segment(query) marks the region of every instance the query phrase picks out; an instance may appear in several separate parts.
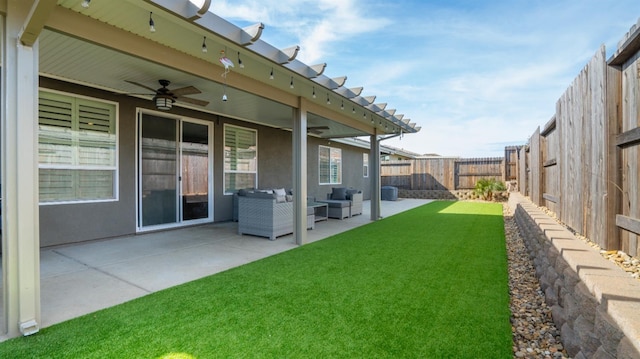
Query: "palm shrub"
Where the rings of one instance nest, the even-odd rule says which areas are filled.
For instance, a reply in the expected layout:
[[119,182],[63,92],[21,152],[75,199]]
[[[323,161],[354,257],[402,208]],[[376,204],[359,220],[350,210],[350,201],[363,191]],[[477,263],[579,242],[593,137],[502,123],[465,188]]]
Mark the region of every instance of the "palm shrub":
[[489,179],[484,178],[476,181],[474,192],[485,200],[492,201],[494,197],[495,192],[505,191],[506,187],[504,183],[493,178]]

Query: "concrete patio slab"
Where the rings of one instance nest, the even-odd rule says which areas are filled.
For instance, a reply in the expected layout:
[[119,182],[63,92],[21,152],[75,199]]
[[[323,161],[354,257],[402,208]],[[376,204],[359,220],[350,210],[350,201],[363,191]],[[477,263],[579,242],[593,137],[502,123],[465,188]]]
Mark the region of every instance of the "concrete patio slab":
[[[273,241],[260,237],[237,234],[237,223],[227,222],[143,234],[41,249],[41,328],[112,306],[164,289],[220,272],[282,252],[297,248],[292,235],[282,236]],[[307,238],[309,243],[370,223],[370,201],[363,201],[363,214],[342,220],[333,219],[315,223],[315,229],[307,231]],[[431,200],[411,199],[401,199],[397,201],[382,201],[381,213],[384,218],[431,202]],[[8,339],[0,335],[0,341]]]

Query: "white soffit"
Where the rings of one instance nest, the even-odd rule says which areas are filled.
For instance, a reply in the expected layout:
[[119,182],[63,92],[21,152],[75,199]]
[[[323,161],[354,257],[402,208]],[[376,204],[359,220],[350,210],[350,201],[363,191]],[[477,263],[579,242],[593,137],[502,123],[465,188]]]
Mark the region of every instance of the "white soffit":
[[[345,88],[346,76],[331,78],[323,74],[327,64],[309,66],[296,59],[300,47],[296,46],[285,49],[278,49],[259,38],[265,26],[260,23],[242,29],[236,26],[209,11],[203,14],[201,8],[186,0],[124,0],[94,1],[88,9],[80,8],[80,0],[60,0],[58,6],[64,7],[124,30],[197,58],[205,60],[222,68],[217,59],[221,50],[225,50],[227,56],[237,65],[240,57],[246,62],[251,61],[252,66],[247,66],[242,70],[244,75],[283,89],[288,90],[291,78],[295,83],[298,91],[306,86],[309,93],[299,95],[310,98],[312,85],[325,88],[316,88],[319,94],[327,90],[345,100],[337,102],[350,101],[377,116],[381,109],[374,105],[375,96],[361,97],[362,87]],[[417,132],[413,123],[389,122],[402,128],[404,132]],[[279,74],[276,81],[268,82],[269,67]],[[149,31],[149,19],[152,15],[157,30],[154,34]],[[209,53],[200,52],[205,36]],[[388,121],[385,117],[381,116],[381,120]]]

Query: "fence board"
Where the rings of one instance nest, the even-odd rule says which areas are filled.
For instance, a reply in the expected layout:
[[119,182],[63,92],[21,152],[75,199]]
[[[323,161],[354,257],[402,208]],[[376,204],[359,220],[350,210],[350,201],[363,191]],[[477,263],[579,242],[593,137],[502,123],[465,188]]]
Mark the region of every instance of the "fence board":
[[[618,169],[618,150],[614,145],[619,131],[621,76],[607,66],[605,49],[603,45],[558,100],[555,115],[542,132],[541,139],[539,127],[530,139],[530,199],[537,204],[541,201],[544,205],[556,213],[559,219],[573,229],[589,238],[604,249],[619,245],[619,235],[615,228],[615,216],[618,206],[616,189],[619,182]],[[624,175],[625,180],[624,187],[636,193],[638,186],[638,153],[624,148],[623,155],[629,174]],[[627,88],[629,96],[639,89],[637,79],[638,68],[634,67],[628,76],[636,83]],[[638,218],[637,207],[638,199],[634,198],[624,214],[632,218]],[[635,122],[627,131],[638,125],[637,103],[632,110],[626,109]],[[627,233],[629,248],[637,252],[637,238]],[[625,98],[625,104],[631,99]]]
[[464,159],[456,160],[455,163],[456,184],[454,189],[473,189],[477,181],[481,179],[494,179],[498,181],[503,181],[503,158],[475,158],[473,159]]
[[527,158],[529,149],[528,146],[522,146],[518,152],[518,176],[517,180],[518,184],[518,188],[521,193],[526,196],[530,196],[529,195],[528,187],[529,183],[528,177],[529,171]]
[[529,165],[530,171],[530,197],[533,203],[537,205],[542,205],[542,183],[541,178],[542,170],[540,126],[539,126],[530,139],[530,161]]
[[403,189],[407,189],[411,188],[412,174],[413,170],[411,161],[387,161],[390,163],[385,163],[381,168],[382,177],[381,178],[381,186],[394,186]]
[[518,161],[518,152],[521,146],[509,146],[505,148],[505,158],[504,156],[505,164],[504,166],[505,170],[505,174],[504,178],[505,182],[517,180],[518,175],[517,171]]
[[[623,216],[637,220],[640,219],[640,193],[638,189],[640,186],[640,146],[635,145],[621,147],[622,179],[622,196],[621,211]],[[638,53],[623,66],[622,76],[623,80],[622,89],[623,106],[622,113],[622,126],[621,133],[631,133],[640,127],[640,100],[637,94],[640,89],[640,81],[637,76],[640,63]],[[624,230],[621,233],[622,250],[633,255],[640,256],[640,249],[638,245],[639,235],[630,231]]]
[[582,82],[586,76],[584,69],[567,90],[560,98],[558,107],[560,112],[556,114],[557,124],[563,136],[560,145],[559,161],[563,164],[560,168],[560,189],[563,195],[560,205],[562,215],[561,220],[574,229],[582,234],[583,224],[583,173],[582,166],[583,160],[582,141],[584,137],[582,127],[583,109],[582,92]]
[[545,126],[541,134],[544,138],[544,147],[543,166],[542,170],[543,172],[544,190],[543,192],[544,206],[559,215],[561,211],[559,203],[561,194],[560,187],[560,170],[558,158],[559,154],[560,129],[557,125],[557,119],[555,114]]
[[503,182],[504,172],[504,158],[487,158],[467,159],[445,158],[434,158],[432,159],[418,159],[403,161],[387,161],[381,164],[381,184],[393,186],[403,189],[414,190],[446,190],[471,189],[475,187],[476,181],[482,178],[494,178]]
[[604,223],[605,230],[604,235],[606,242],[604,248],[621,248],[621,231],[617,228],[616,221],[616,217],[621,209],[622,193],[619,186],[621,177],[621,172],[619,169],[621,163],[621,151],[618,149],[616,141],[618,134],[622,128],[622,75],[620,69],[608,66],[606,81],[607,84],[605,97],[606,105],[607,129],[608,141],[607,146],[606,167],[607,178],[606,215]]
[[587,212],[586,225],[586,235],[602,247],[606,246],[605,230],[603,224],[607,214],[607,204],[606,200],[607,190],[607,166],[606,161],[608,137],[608,129],[606,111],[606,76],[607,72],[606,51],[603,44],[591,60],[589,68],[589,89],[588,93],[591,99],[589,111],[589,132],[591,136],[591,145],[586,150],[590,157],[587,162],[589,173],[584,174],[590,179],[587,190],[588,200],[586,204]]

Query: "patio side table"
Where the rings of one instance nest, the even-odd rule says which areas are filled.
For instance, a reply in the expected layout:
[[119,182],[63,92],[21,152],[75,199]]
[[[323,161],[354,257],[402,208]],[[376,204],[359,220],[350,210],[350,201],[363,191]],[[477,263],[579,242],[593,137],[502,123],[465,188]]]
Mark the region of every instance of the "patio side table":
[[314,208],[314,218],[315,222],[322,221],[327,221],[328,219],[328,205],[327,203],[315,202],[308,202],[306,207]]

